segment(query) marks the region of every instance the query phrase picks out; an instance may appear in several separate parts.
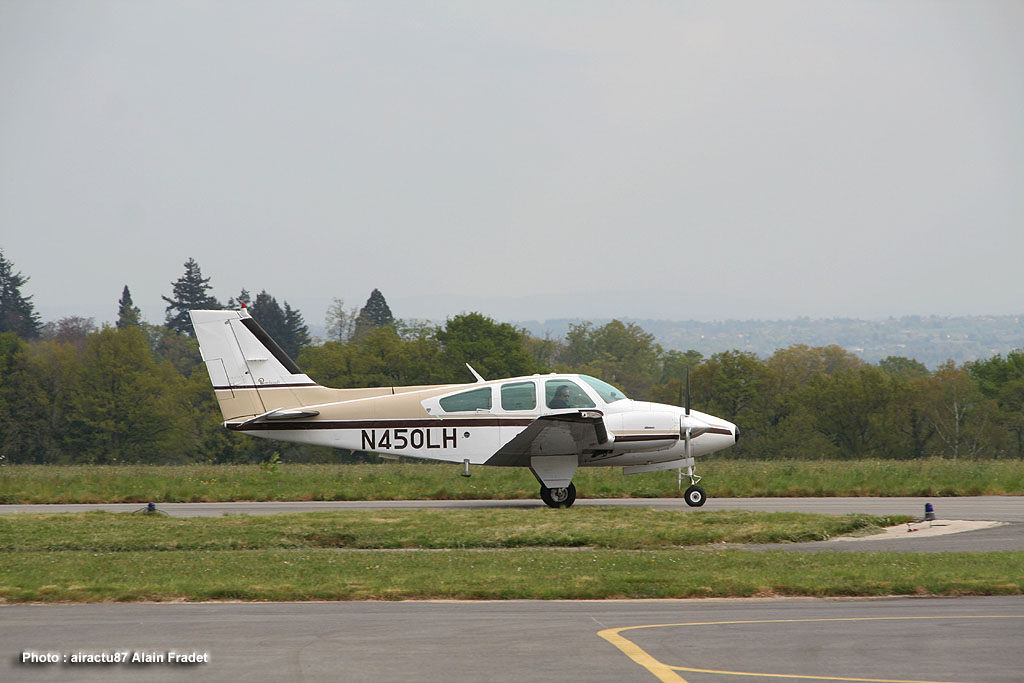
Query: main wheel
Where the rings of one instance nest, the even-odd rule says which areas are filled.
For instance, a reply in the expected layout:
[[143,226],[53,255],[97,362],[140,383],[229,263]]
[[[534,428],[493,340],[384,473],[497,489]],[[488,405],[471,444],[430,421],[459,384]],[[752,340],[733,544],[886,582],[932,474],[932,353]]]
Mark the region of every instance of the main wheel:
[[576,490],[574,484],[570,483],[568,487],[560,488],[548,488],[542,485],[540,492],[541,497],[545,504],[553,508],[567,508],[572,506],[576,498]]
[[687,504],[692,507],[701,507],[706,501],[707,497],[703,488],[696,485],[691,485],[686,491],[684,495]]

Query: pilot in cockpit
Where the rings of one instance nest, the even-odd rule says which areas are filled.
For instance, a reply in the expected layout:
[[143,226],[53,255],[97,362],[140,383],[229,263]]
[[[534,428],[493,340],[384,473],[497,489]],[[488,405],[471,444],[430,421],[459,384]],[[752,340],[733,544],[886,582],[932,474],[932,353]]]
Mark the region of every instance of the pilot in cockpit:
[[568,408],[572,407],[569,401],[569,387],[566,385],[561,385],[556,388],[555,393],[552,399],[548,404],[549,408],[554,409]]

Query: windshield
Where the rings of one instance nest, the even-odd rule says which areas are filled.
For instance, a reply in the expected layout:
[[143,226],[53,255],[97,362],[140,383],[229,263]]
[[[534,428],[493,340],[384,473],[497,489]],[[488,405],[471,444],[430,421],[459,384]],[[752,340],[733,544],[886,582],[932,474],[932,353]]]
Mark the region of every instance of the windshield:
[[617,401],[626,399],[625,394],[615,387],[601,380],[581,374],[580,378],[592,387],[606,403],[612,403]]

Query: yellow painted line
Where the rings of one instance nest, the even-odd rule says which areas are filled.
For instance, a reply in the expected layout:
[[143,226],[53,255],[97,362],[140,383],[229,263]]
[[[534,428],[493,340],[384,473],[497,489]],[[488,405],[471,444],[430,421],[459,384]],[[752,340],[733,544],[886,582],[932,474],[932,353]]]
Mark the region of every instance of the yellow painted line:
[[737,675],[755,677],[857,682],[862,683],[956,683],[949,681],[932,681],[897,679],[883,679],[791,674],[778,674],[702,669],[668,665],[658,660],[634,643],[620,634],[624,631],[655,628],[693,626],[827,622],[842,622],[908,620],[964,619],[1022,619],[1024,615],[967,615],[961,616],[860,617],[847,618],[772,619],[768,620],[744,620],[643,625],[606,629],[596,634],[614,645],[635,662],[642,666],[663,683],[687,683],[687,681],[675,672],[680,671],[726,675]]
[[598,632],[599,636],[607,640],[618,648],[635,662],[645,668],[663,683],[687,683],[685,679],[676,674],[673,667],[663,664],[633,642],[619,635],[621,631],[636,628],[649,628],[644,626],[607,629]]
[[813,680],[836,681],[871,683],[959,683],[957,682],[943,681],[939,682],[935,681],[894,679],[857,678],[791,674],[775,674],[731,671],[676,667],[671,667],[677,670],[700,673],[776,678]]

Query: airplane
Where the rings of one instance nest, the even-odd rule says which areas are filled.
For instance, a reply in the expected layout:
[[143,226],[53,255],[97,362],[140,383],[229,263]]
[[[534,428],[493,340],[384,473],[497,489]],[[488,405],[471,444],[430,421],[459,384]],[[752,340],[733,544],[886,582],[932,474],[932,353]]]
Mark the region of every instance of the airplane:
[[549,507],[571,507],[577,496],[572,480],[578,467],[621,466],[626,474],[685,469],[691,484],[684,494],[686,504],[699,508],[707,499],[694,470],[695,458],[732,446],[739,438],[739,428],[729,421],[690,409],[688,381],[685,407],[632,400],[617,388],[593,376],[555,373],[486,381],[467,363],[475,383],[337,389],[322,386],[308,378],[244,308],[237,310],[192,310],[190,315],[227,429],[258,437],[362,451],[464,464],[463,476],[469,476],[469,465],[528,467],[540,484],[540,497]]

